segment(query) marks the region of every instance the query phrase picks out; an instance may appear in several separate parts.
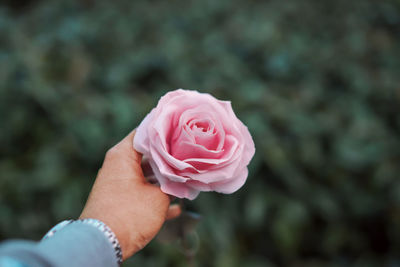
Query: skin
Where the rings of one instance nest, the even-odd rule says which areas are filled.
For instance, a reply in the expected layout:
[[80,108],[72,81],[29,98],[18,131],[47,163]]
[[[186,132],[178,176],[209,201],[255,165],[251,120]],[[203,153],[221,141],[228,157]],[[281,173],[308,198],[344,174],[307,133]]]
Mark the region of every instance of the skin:
[[120,142],[109,150],[107,152],[102,166],[99,171],[96,179],[86,204],[80,216],[81,219],[88,218],[98,219],[108,225],[116,235],[121,246],[124,260],[130,257],[150,242],[159,231],[166,220],[174,218],[180,215],[181,211],[178,205],[170,205],[171,200],[169,196],[161,191],[159,187],[153,185],[146,181],[142,171],[141,164],[142,155],[133,149],[133,139],[136,131],[133,131]]

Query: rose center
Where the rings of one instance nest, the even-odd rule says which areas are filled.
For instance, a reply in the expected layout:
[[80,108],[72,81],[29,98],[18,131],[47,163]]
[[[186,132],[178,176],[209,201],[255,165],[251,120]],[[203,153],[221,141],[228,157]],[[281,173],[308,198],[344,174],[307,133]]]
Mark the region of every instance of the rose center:
[[209,129],[209,125],[207,123],[203,122],[196,122],[194,125],[194,127],[196,127],[202,131],[203,132],[207,132]]
[[212,122],[208,119],[202,120],[194,119],[189,122],[188,125],[191,130],[196,133],[204,133],[213,134],[214,130],[214,126]]

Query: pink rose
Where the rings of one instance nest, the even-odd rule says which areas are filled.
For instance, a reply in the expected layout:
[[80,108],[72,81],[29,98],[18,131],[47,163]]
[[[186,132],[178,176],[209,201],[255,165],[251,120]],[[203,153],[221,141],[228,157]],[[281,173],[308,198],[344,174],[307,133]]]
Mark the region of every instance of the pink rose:
[[232,193],[239,189],[246,181],[248,174],[247,166],[255,153],[255,146],[247,127],[237,118],[232,109],[230,101],[221,101],[208,94],[179,89],[168,93],[159,100],[158,105],[145,118],[138,127],[134,141],[134,148],[147,158],[162,191],[175,197],[192,199],[196,198],[200,191],[214,191],[227,194]]

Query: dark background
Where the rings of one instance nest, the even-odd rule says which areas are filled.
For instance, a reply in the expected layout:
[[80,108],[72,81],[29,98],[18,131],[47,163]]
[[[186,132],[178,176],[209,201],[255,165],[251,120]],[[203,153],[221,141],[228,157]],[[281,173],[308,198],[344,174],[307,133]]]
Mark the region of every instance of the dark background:
[[[75,218],[79,215],[106,151],[135,127],[166,92],[178,88],[195,89],[231,101],[238,116],[249,128],[255,141],[257,152],[250,166],[250,174],[246,185],[232,196],[205,192],[187,206],[204,216],[197,228],[200,244],[195,260],[198,266],[234,267],[303,266],[400,266],[400,1],[352,0],[258,1],[218,0],[186,1],[80,0],[63,0],[19,1],[9,0],[0,3],[0,239],[19,238],[39,239],[52,225],[66,218]],[[154,241],[123,266],[189,266],[177,243],[167,245]]]

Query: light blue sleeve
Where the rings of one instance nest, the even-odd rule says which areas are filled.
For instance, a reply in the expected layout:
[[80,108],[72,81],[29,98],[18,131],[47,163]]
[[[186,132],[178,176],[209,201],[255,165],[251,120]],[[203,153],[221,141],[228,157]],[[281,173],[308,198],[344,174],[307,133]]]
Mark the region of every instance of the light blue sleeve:
[[16,240],[3,242],[0,246],[0,267],[65,267],[82,266],[111,267],[118,266],[117,259],[112,245],[106,237],[100,230],[93,226],[85,224],[70,224],[63,228],[51,237],[40,242]]
[[29,266],[22,263],[17,260],[16,260],[12,258],[4,256],[6,257],[0,257],[0,267],[29,267]]

